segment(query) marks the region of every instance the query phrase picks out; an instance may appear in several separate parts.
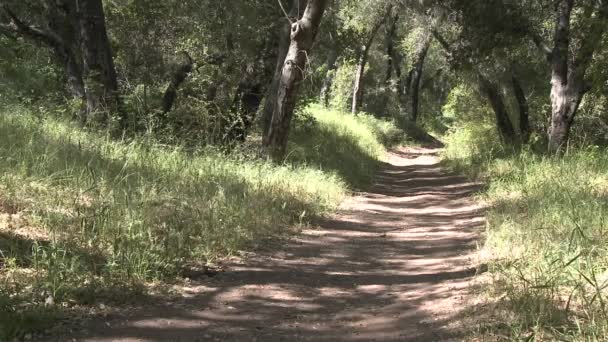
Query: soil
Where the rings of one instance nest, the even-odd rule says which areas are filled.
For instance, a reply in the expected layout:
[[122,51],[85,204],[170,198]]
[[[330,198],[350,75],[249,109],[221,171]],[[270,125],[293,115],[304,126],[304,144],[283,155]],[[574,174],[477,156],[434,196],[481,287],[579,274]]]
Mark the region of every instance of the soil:
[[94,341],[461,341],[465,335],[464,318],[472,282],[478,272],[477,245],[484,222],[483,209],[470,197],[480,186],[439,166],[438,150],[429,148],[403,148],[391,152],[368,192],[358,193],[343,204],[338,213],[309,229],[272,252],[258,253],[241,262],[235,261],[224,265],[226,271],[194,281],[179,299],[138,307],[125,313],[87,322],[84,331],[66,340]]

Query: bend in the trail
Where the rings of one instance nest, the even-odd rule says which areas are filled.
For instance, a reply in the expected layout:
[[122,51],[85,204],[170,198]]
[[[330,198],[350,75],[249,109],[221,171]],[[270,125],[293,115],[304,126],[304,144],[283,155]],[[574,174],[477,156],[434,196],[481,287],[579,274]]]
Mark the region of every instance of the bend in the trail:
[[479,188],[464,178],[447,172],[439,166],[437,150],[418,148],[404,148],[390,154],[373,187],[347,201],[339,213],[290,242],[278,252],[253,257],[242,264],[230,264],[226,273],[203,280],[178,301],[136,309],[125,317],[117,317],[92,323],[81,338],[87,341],[437,341],[459,339],[458,323],[472,279],[476,272],[474,263],[479,232],[484,220],[482,210],[469,196]]

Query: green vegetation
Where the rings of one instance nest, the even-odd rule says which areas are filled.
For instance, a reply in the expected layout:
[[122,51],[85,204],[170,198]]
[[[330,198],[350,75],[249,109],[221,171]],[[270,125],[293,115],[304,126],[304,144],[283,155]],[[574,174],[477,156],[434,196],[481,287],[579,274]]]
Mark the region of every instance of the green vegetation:
[[608,0],[424,0],[277,0],[224,1],[210,0],[1,0],[0,17],[0,340],[22,335],[33,327],[43,327],[62,305],[89,305],[103,298],[121,301],[146,293],[146,285],[174,281],[221,259],[286,236],[299,226],[332,211],[350,190],[368,187],[385,149],[410,139],[436,146],[440,144],[426,130],[445,139],[444,159],[449,166],[489,184],[480,197],[489,204],[487,244],[492,281],[487,287],[499,324],[481,321],[481,334],[504,336],[508,340],[601,340],[608,332],[606,234],[608,143]]
[[378,166],[378,162],[383,156],[387,147],[406,142],[404,134],[394,123],[376,118],[371,115],[362,113],[354,116],[335,110],[328,110],[316,104],[307,108],[303,114],[298,119],[300,123],[293,134],[293,142],[287,157],[288,161],[313,166],[320,166],[326,170],[335,170],[340,177],[356,188],[361,188],[369,183]]
[[[0,249],[3,253],[2,290],[11,294],[13,305],[21,298],[25,302],[42,304],[51,296],[55,303],[72,301],[90,303],[105,297],[103,291],[120,285],[123,298],[145,281],[172,278],[191,267],[200,266],[244,249],[293,232],[289,227],[306,222],[335,208],[348,190],[348,184],[364,184],[369,182],[387,144],[397,142],[400,132],[392,125],[364,115],[357,117],[313,106],[305,124],[298,124],[291,148],[289,163],[277,166],[241,151],[227,155],[209,148],[196,153],[186,151],[182,148],[161,146],[148,136],[126,141],[114,141],[106,135],[86,132],[68,123],[20,106],[5,106],[0,116],[0,174],[1,194]],[[4,317],[14,324],[37,322],[24,315],[22,320]],[[10,336],[18,328],[5,329]],[[313,133],[307,125],[315,125]]]
[[447,163],[487,182],[488,188],[479,197],[488,204],[485,252],[488,258],[491,280],[483,286],[491,304],[487,310],[493,312],[490,322],[480,322],[480,334],[495,334],[509,340],[553,340],[586,341],[603,340],[608,334],[608,235],[606,230],[608,226],[608,151],[602,148],[573,148],[561,157],[540,154],[527,150],[508,153],[500,146],[491,128],[484,129],[478,125],[465,125],[447,136],[444,157]]

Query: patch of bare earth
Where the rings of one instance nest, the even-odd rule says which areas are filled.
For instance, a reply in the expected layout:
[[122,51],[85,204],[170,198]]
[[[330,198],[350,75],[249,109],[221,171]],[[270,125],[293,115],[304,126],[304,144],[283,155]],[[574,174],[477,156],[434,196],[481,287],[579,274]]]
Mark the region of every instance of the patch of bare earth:
[[193,283],[181,298],[158,304],[149,304],[122,314],[92,321],[75,339],[87,341],[457,341],[463,339],[461,323],[473,279],[476,273],[477,245],[480,229],[484,224],[483,210],[469,197],[479,186],[440,168],[436,150],[419,148],[403,148],[390,154],[373,187],[346,202],[339,213],[285,245],[277,252],[254,256],[241,263],[235,262],[225,265],[226,271]]

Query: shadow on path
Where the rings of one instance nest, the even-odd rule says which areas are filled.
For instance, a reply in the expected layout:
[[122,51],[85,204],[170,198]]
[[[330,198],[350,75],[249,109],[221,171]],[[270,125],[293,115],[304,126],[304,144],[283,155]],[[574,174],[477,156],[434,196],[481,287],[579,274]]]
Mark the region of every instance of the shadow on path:
[[479,232],[484,223],[483,211],[469,198],[480,186],[440,168],[436,150],[417,148],[403,148],[391,154],[369,192],[359,194],[345,203],[339,213],[286,245],[278,252],[253,257],[242,264],[236,263],[228,265],[228,271],[189,287],[183,299],[173,302],[139,308],[126,315],[92,323],[78,339],[90,341],[438,341],[459,339],[458,319],[476,269],[473,265]]

